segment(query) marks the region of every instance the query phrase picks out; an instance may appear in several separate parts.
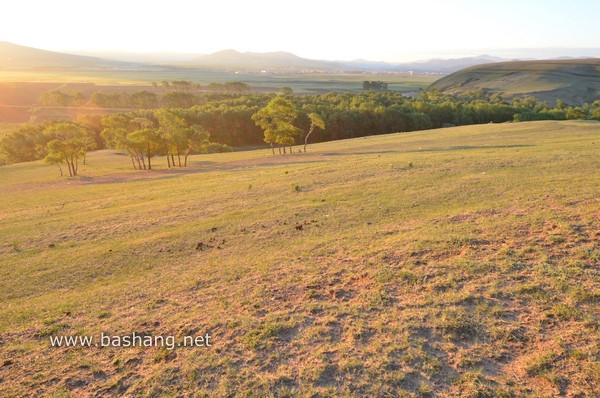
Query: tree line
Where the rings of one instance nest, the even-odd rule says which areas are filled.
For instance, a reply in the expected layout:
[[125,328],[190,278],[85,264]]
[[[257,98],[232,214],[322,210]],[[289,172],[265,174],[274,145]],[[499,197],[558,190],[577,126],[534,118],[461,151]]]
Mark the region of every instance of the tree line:
[[7,163],[16,163],[44,159],[47,163],[59,166],[61,177],[64,173],[63,166],[68,170],[69,177],[78,175],[79,161],[85,161],[88,150],[110,148],[125,152],[129,157],[134,170],[152,170],[152,158],[159,156],[165,156],[168,167],[186,167],[188,158],[191,153],[223,152],[232,150],[229,146],[209,141],[210,135],[202,126],[195,124],[178,109],[160,109],[155,111],[138,111],[106,115],[89,115],[80,117],[76,121],[62,120],[51,120],[35,125],[26,125],[4,136],[0,142],[0,156]]
[[[232,147],[260,146],[266,143],[281,150],[294,145],[318,142],[397,132],[403,132],[462,125],[516,121],[582,119],[600,120],[600,101],[580,106],[572,106],[559,101],[552,106],[533,97],[515,98],[509,102],[482,89],[459,95],[448,95],[434,90],[421,92],[416,96],[410,98],[393,91],[384,92],[338,93],[334,92],[316,95],[293,95],[290,90],[280,93],[261,94],[222,92],[210,92],[198,94],[184,91],[170,91],[162,97],[157,109],[149,109],[140,105],[140,109],[106,115],[85,115],[72,122],[73,137],[67,138],[64,133],[58,134],[52,126],[66,121],[50,121],[35,125],[26,125],[0,139],[0,157],[7,163],[42,159],[56,152],[64,152],[62,164],[68,165],[71,173],[77,173],[77,153],[94,148],[115,148],[125,151],[130,156],[134,169],[152,168],[151,159],[157,156],[166,156],[168,167],[185,166],[189,154],[198,152],[228,150]],[[67,150],[56,143],[49,146],[50,141],[57,140],[67,143],[71,139],[72,155],[66,160]],[[73,141],[82,141],[86,143],[75,145]],[[60,159],[50,156],[49,162]]]
[[[44,106],[67,107],[81,107],[90,106],[109,109],[117,108],[144,109],[151,109],[179,107],[185,108],[202,103],[203,98],[193,94],[193,91],[205,90],[211,93],[232,93],[237,94],[250,92],[251,88],[247,83],[239,82],[211,83],[205,88],[187,81],[163,81],[161,85],[164,93],[160,94],[146,90],[142,90],[131,93],[126,92],[114,93],[98,91],[93,93],[88,97],[78,90],[67,93],[57,90],[40,93],[39,102]],[[160,86],[155,81],[152,85],[155,90]]]

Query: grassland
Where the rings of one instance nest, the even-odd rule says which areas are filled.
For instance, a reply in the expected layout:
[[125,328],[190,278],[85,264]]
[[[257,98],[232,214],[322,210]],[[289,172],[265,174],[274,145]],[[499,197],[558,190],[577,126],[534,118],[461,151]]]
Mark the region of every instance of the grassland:
[[486,89],[499,94],[508,99],[517,96],[526,96],[531,95],[542,101],[547,101],[553,106],[558,99],[570,104],[580,105],[586,102],[591,103],[600,98],[600,59],[584,59],[582,60],[560,60],[507,62],[479,65],[461,70],[444,77],[433,83],[431,87],[444,92],[455,94],[478,89]]
[[[77,178],[58,178],[58,169],[38,162],[0,167],[0,395],[5,396],[334,396],[598,396],[600,392],[600,193],[600,124],[593,122],[540,122],[465,127],[371,137],[309,146],[309,152],[275,157],[264,151],[196,156],[186,170],[167,170],[159,159],[153,172],[132,172],[127,158],[108,151],[93,152]],[[130,335],[135,332],[147,336],[213,336],[211,347],[85,347],[50,347],[49,336]]]
[[440,76],[426,75],[396,75],[390,74],[374,76],[366,73],[333,73],[329,74],[295,73],[285,73],[265,75],[213,71],[198,69],[171,68],[167,70],[106,70],[84,71],[17,71],[1,71],[0,76],[0,83],[24,82],[51,83],[65,83],[88,84],[92,82],[99,86],[145,86],[149,86],[155,82],[183,80],[203,85],[236,81],[241,81],[258,90],[278,91],[283,86],[291,87],[296,93],[314,93],[317,88],[321,92],[362,90],[362,84],[364,80],[381,80],[387,82],[390,90],[403,91],[416,91],[424,89],[435,81]]

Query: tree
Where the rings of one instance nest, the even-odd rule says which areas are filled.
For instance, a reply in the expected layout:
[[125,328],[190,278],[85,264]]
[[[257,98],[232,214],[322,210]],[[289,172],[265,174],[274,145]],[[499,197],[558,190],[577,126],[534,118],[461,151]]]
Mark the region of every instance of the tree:
[[193,106],[198,98],[194,94],[187,92],[175,91],[167,93],[161,98],[161,106],[168,108],[189,108]]
[[251,89],[249,85],[245,83],[241,82],[227,82],[224,84],[226,91],[230,92],[239,93],[247,92]]
[[43,159],[47,154],[47,144],[50,138],[43,133],[44,129],[52,123],[50,122],[45,122],[39,126],[28,125],[24,126],[15,131],[9,133],[0,139],[0,158],[9,163],[16,163]]
[[[157,132],[153,129],[147,127],[143,127],[130,133],[127,137],[130,147],[140,154],[143,169],[152,170],[151,158],[157,155],[161,148],[161,141]],[[147,168],[146,165],[146,159],[147,161]]]
[[71,177],[78,175],[78,163],[79,159],[84,158],[87,152],[93,145],[93,140],[87,133],[85,129],[71,122],[59,122],[46,128],[43,132],[51,138],[47,145],[47,152],[46,161],[51,164],[55,164],[66,163]]
[[132,106],[138,109],[150,109],[158,107],[158,101],[157,96],[153,93],[148,92],[147,90],[142,90],[144,91],[140,91],[132,93],[130,98],[131,106]]
[[308,132],[306,136],[305,135],[304,148],[304,152],[306,152],[306,148],[308,141],[308,139],[311,134],[314,130],[315,128],[324,129],[325,129],[325,123],[321,117],[316,113],[310,113],[308,116],[311,122],[311,124]]
[[291,123],[297,118],[298,112],[290,100],[280,95],[272,99],[267,105],[252,116],[252,120],[260,127],[264,130],[264,142],[270,144],[274,155],[274,144],[278,144],[280,153],[282,144],[284,147],[284,155],[285,153],[285,145],[290,145],[290,153],[291,151],[291,146],[295,141],[295,136],[300,135],[302,131]]
[[40,100],[44,106],[67,106],[71,103],[72,99],[69,95],[62,92],[58,90],[53,90],[55,91],[41,93]]
[[185,130],[186,139],[188,144],[184,154],[184,167],[187,167],[187,161],[189,154],[193,151],[202,151],[206,152],[209,144],[209,139],[210,135],[202,126],[198,125],[194,125],[189,128]]
[[148,139],[157,137],[150,136],[150,132],[141,130],[151,129],[154,125],[154,121],[150,118],[151,114],[139,113],[130,113],[128,114],[118,114],[105,116],[102,120],[104,128],[101,134],[108,146],[120,150],[126,151],[132,162],[133,168],[137,170],[147,169],[145,160],[148,153],[155,156],[155,146],[148,147]]
[[[177,158],[179,167],[186,167],[188,157],[192,151],[199,151],[208,144],[209,134],[198,124],[190,126],[183,116],[174,110],[162,109],[155,112],[155,116],[159,124],[159,133],[166,146],[168,166],[175,166],[175,155]],[[181,160],[183,155],[183,165]]]
[[113,94],[107,93],[95,92],[91,97],[90,101],[95,105],[101,108],[119,108],[121,105],[121,95],[117,93],[111,93]]

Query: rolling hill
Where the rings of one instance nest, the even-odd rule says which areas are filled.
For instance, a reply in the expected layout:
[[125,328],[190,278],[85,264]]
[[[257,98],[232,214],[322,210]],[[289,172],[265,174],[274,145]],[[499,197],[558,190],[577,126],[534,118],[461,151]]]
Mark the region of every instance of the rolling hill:
[[475,66],[461,70],[444,77],[433,83],[430,87],[447,93],[456,94],[478,89],[485,89],[509,99],[516,96],[524,96],[531,95],[552,105],[559,99],[570,104],[577,104],[590,103],[600,98],[600,59],[580,59],[502,62]]
[[43,50],[30,47],[22,46],[7,42],[0,42],[0,70],[19,70],[23,71],[36,70],[90,70],[121,69],[134,67],[135,64],[104,59],[96,57],[80,55],[68,54]]
[[[378,136],[311,145],[308,152],[276,157],[267,150],[191,156],[188,169],[168,169],[164,158],[157,158],[153,171],[133,171],[128,158],[110,149],[90,153],[77,178],[61,178],[57,168],[39,161],[0,167],[0,397],[101,397],[250,396],[273,397],[380,396],[403,397],[591,397],[600,395],[600,238],[598,152],[600,123],[564,121],[482,125]],[[184,345],[186,338],[210,335],[210,344]],[[56,338],[92,338],[70,346],[57,346]]]

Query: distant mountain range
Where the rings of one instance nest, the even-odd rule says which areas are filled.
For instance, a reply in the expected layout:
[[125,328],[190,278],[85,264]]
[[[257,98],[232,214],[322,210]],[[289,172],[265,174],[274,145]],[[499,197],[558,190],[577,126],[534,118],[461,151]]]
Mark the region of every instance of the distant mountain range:
[[503,58],[486,55],[452,59],[436,59],[406,63],[396,63],[376,62],[360,59],[352,61],[328,61],[303,58],[288,52],[270,52],[266,53],[246,52],[242,53],[235,50],[225,50],[210,54],[191,54],[170,52],[150,53],[104,52],[60,53],[22,46],[6,42],[0,42],[0,70],[167,70],[177,68],[207,69],[214,70],[256,72],[267,70],[273,71],[306,72],[359,72],[363,71],[400,72],[424,72],[447,74],[473,66],[498,62],[509,61]]
[[298,70],[309,70],[366,71],[391,71],[406,72],[410,71],[427,72],[438,72],[449,73],[466,67],[485,63],[498,62],[504,59],[485,55],[475,57],[455,59],[438,59],[427,61],[400,64],[370,61],[361,59],[352,61],[330,61],[306,59],[287,52],[256,53],[252,52],[241,53],[234,50],[227,50],[200,56],[192,60],[191,64],[198,66],[206,66],[230,69],[235,68],[262,68]]
[[53,52],[0,41],[0,70],[34,70],[51,69],[58,70],[138,69],[148,69],[180,67],[225,70],[259,71],[263,70],[306,71],[371,71],[408,72],[406,71],[449,73],[474,65],[503,61],[503,59],[486,55],[475,57],[452,59],[440,59],[400,64],[362,60],[346,61],[330,61],[306,59],[287,52],[274,52],[264,53],[246,52],[242,53],[234,50],[226,50],[206,55],[189,54],[168,52],[163,53],[85,52],[78,54]]

